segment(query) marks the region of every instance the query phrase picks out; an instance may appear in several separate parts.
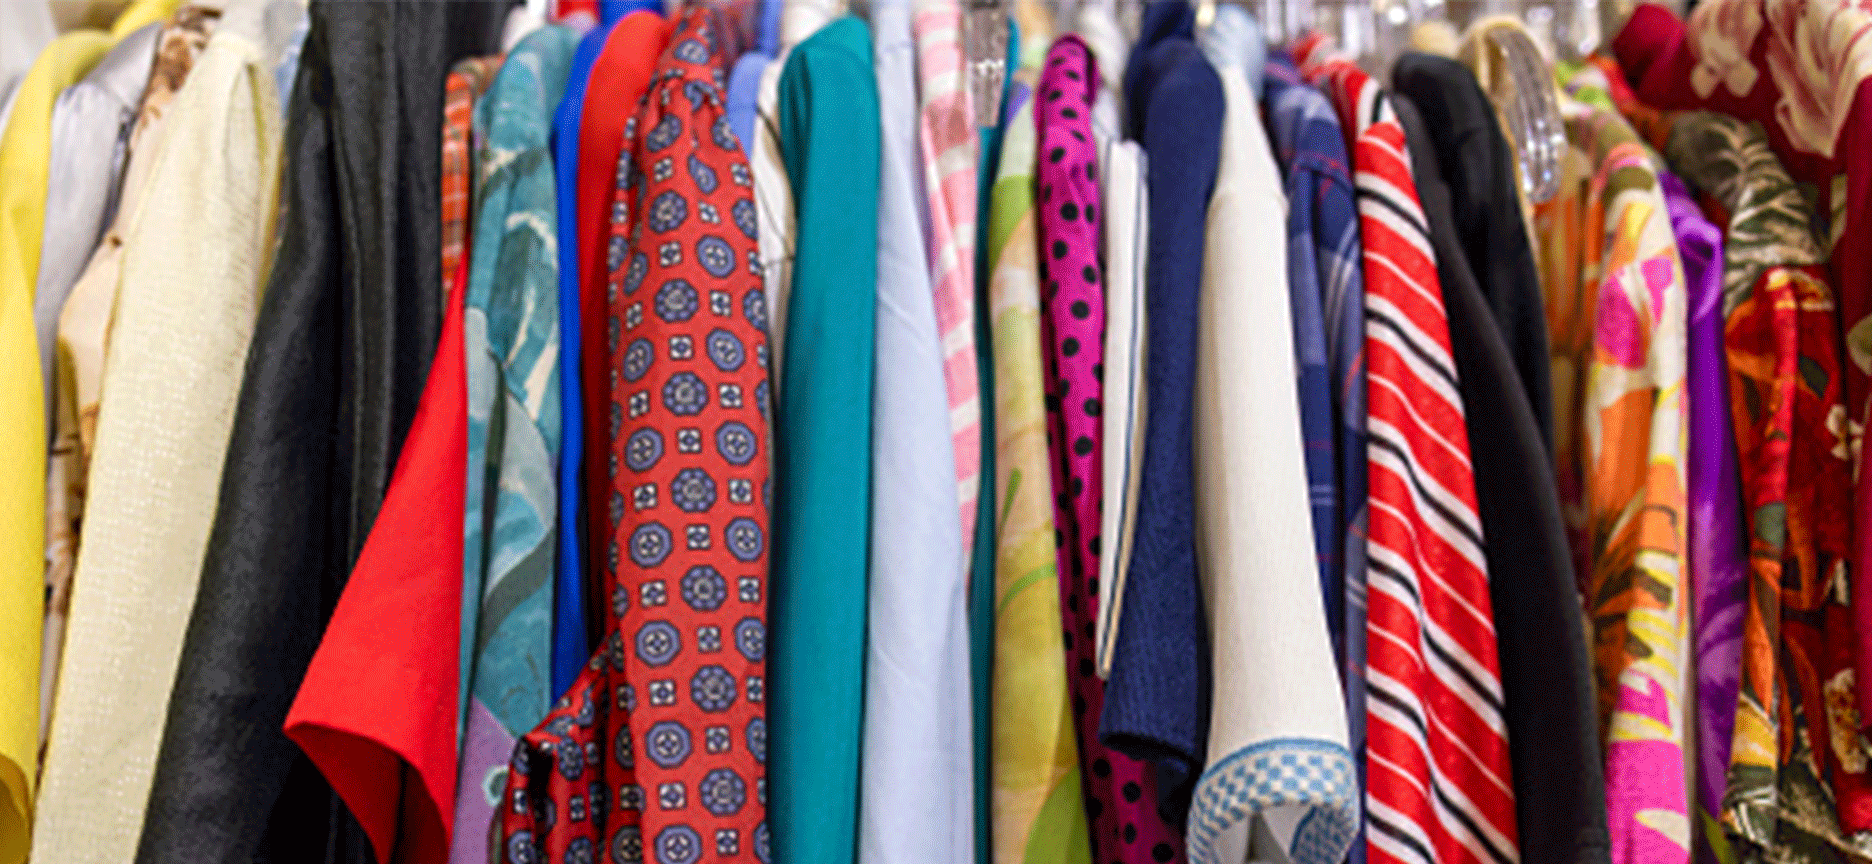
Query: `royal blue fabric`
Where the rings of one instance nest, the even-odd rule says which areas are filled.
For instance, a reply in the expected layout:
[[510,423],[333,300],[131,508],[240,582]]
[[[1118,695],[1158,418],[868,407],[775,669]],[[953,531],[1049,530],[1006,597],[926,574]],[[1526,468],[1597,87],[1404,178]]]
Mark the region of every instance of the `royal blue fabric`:
[[608,31],[617,21],[634,11],[647,11],[661,15],[665,12],[663,0],[600,0],[600,14],[602,25],[601,29]]
[[583,549],[583,433],[581,360],[580,287],[577,234],[577,178],[579,134],[584,98],[592,68],[608,36],[610,26],[599,26],[584,34],[576,50],[566,92],[556,110],[552,129],[555,166],[559,269],[561,432],[558,472],[557,561],[554,573],[551,686],[554,699],[566,691],[589,657],[586,623]]
[[757,29],[757,49],[771,58],[777,55],[779,48],[780,20],[783,7],[783,0],[761,0]]
[[1159,785],[1158,809],[1169,823],[1182,825],[1193,786],[1205,760],[1210,701],[1208,633],[1196,567],[1193,465],[1193,398],[1206,215],[1218,168],[1224,99],[1220,78],[1189,36],[1193,14],[1187,3],[1164,3],[1147,6],[1140,41],[1127,64],[1125,90],[1135,137],[1142,143],[1149,165],[1148,209],[1150,224],[1146,281],[1147,346],[1145,376],[1149,394],[1134,539],[1099,736],[1104,744],[1155,764]]

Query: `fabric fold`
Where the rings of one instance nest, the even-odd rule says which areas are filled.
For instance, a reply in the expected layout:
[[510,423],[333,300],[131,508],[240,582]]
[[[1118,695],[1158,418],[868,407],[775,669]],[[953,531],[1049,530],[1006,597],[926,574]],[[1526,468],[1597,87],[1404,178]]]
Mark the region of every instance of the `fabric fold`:
[[993,386],[995,426],[995,573],[996,596],[992,715],[994,812],[994,864],[1035,864],[1060,861],[1081,864],[1092,861],[1075,731],[1072,725],[1063,645],[1061,599],[1055,550],[1054,494],[1048,462],[1041,329],[1041,291],[1034,181],[1037,156],[1033,84],[1039,70],[1026,65],[1011,76],[1007,98],[1007,117],[988,212],[988,309],[992,317]]
[[[498,794],[516,740],[541,721],[552,705],[555,528],[558,500],[555,474],[562,422],[555,187],[549,137],[551,112],[563,96],[578,36],[566,26],[546,25],[516,44],[475,112],[479,201],[467,289],[464,346],[469,398],[458,707],[461,758],[454,801],[456,823],[475,827],[492,821],[502,802]],[[450,862],[476,864],[487,859],[488,833],[472,829],[451,835]]]
[[778,86],[779,140],[797,212],[797,244],[789,289],[781,395],[774,413],[774,572],[771,724],[774,744],[770,795],[776,859],[799,864],[849,864],[857,853],[870,517],[872,419],[877,262],[880,115],[870,29],[858,18],[842,17],[815,31],[790,50]]
[[[413,862],[445,862],[454,818],[453,798],[458,761],[453,713],[460,679],[454,660],[459,637],[462,546],[461,521],[450,517],[465,508],[465,467],[467,459],[467,400],[463,314],[466,268],[460,268],[431,375],[379,518],[364,546],[284,728],[314,761],[369,831],[380,861],[398,854]],[[402,706],[387,716],[384,706]]]
[[46,410],[33,323],[34,284],[42,252],[44,207],[50,168],[51,121],[58,93],[84,77],[109,49],[112,40],[100,31],[80,30],[56,38],[39,53],[13,93],[4,129],[0,129],[0,392],[14,409],[0,421],[0,437],[16,455],[0,472],[0,598],[0,696],[0,864],[17,864],[25,859],[30,846],[38,772],[40,660],[42,650],[46,492],[44,435]]
[[1144,30],[1126,70],[1126,103],[1132,107],[1132,130],[1149,160],[1147,284],[1144,293],[1146,418],[1132,538],[1100,732],[1107,746],[1154,764],[1156,804],[1166,823],[1181,824],[1187,815],[1189,794],[1205,762],[1210,691],[1208,628],[1196,568],[1193,468],[1194,433],[1193,394],[1208,200],[1216,180],[1225,100],[1217,73],[1189,38],[1195,12],[1186,6],[1165,3],[1148,7]]

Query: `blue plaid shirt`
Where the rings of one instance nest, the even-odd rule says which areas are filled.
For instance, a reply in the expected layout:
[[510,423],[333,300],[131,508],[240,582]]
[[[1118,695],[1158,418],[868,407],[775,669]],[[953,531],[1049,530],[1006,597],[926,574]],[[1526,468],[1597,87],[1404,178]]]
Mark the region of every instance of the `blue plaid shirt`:
[[[1272,139],[1285,174],[1288,202],[1289,276],[1299,374],[1298,387],[1320,576],[1327,613],[1345,684],[1349,741],[1363,768],[1365,705],[1364,699],[1367,482],[1363,291],[1360,238],[1351,165],[1340,121],[1325,95],[1304,82],[1288,54],[1272,51],[1266,67],[1264,105]],[[1364,844],[1357,842],[1348,859],[1353,864],[1364,860]]]

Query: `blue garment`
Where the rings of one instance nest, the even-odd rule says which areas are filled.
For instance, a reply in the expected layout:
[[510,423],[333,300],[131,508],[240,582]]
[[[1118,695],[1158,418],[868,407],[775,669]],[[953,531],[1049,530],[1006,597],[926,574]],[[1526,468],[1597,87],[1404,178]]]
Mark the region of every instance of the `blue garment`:
[[607,31],[618,21],[633,11],[647,11],[660,15],[665,12],[663,0],[600,0],[601,29]]
[[1148,410],[1133,545],[1099,737],[1106,745],[1157,764],[1160,812],[1171,824],[1183,824],[1193,785],[1205,763],[1210,709],[1210,648],[1196,564],[1194,525],[1193,409],[1200,295],[1208,205],[1218,172],[1225,95],[1218,75],[1190,38],[1194,13],[1187,3],[1160,3],[1146,7],[1141,38],[1127,65],[1125,87],[1134,135],[1143,145],[1150,167],[1146,301],[1147,341],[1145,374]]
[[556,180],[560,349],[561,432],[558,471],[558,520],[552,632],[552,698],[563,694],[589,659],[582,554],[585,547],[583,517],[584,488],[582,482],[584,427],[581,365],[581,285],[577,237],[577,181],[579,133],[584,97],[592,68],[611,28],[599,25],[586,33],[577,46],[565,91],[554,115],[552,130]]
[[876,31],[875,66],[881,109],[876,356],[871,453],[873,473],[859,854],[861,864],[919,861],[963,862],[974,855],[973,787],[967,578],[944,370],[927,250],[928,200],[923,191],[910,0],[872,0],[870,17]]
[[784,0],[759,0],[760,5],[757,31],[756,49],[770,58],[777,56],[780,46],[780,29]]
[[304,42],[310,26],[310,16],[301,13],[279,56],[273,71],[278,92],[281,111],[285,111],[290,99],[299,66]]
[[[1289,258],[1296,314],[1302,301],[1298,279],[1308,278],[1317,296],[1311,301],[1323,324],[1328,396],[1336,422],[1332,446],[1336,456],[1335,500],[1331,533],[1318,532],[1319,500],[1314,460],[1315,427],[1307,425],[1309,480],[1314,483],[1316,540],[1329,539],[1338,545],[1321,549],[1322,565],[1330,559],[1340,575],[1335,579],[1322,571],[1330,623],[1341,666],[1347,706],[1348,737],[1363,788],[1366,707],[1364,687],[1367,478],[1362,251],[1351,167],[1340,120],[1325,95],[1304,82],[1288,54],[1276,51],[1267,61],[1266,107],[1281,168],[1286,172],[1289,207]],[[1302,364],[1303,416],[1318,409],[1307,405],[1305,365],[1312,363],[1297,332],[1296,345]],[[1360,864],[1365,857],[1362,829],[1348,856],[1348,864]]]
[[[1334,265],[1335,244],[1342,238],[1327,236],[1321,198],[1331,192],[1345,205],[1345,230],[1357,231],[1351,187],[1346,177],[1345,149],[1336,118],[1324,96],[1307,85],[1273,76],[1267,86],[1267,102],[1273,142],[1284,174],[1288,202],[1288,272],[1303,435],[1320,583],[1336,654],[1343,654],[1345,593],[1341,555],[1344,529],[1340,523],[1332,385],[1322,307],[1324,292],[1321,273]],[[1357,273],[1356,259],[1348,259],[1351,271]],[[1356,256],[1356,244],[1347,251]]]
[[[511,760],[516,740],[539,723],[553,704],[552,682],[555,532],[559,502],[556,477],[563,426],[560,383],[559,261],[549,252],[557,236],[557,200],[550,143],[551,115],[563,97],[578,38],[570,28],[548,24],[520,40],[473,111],[479,164],[483,167],[465,298],[464,344],[468,399],[461,644],[461,699],[466,702],[455,808],[457,825],[486,825],[495,811],[481,787],[489,772]],[[462,864],[487,860],[487,833],[462,830],[453,836],[450,861]]]
[[745,155],[750,157],[758,115],[758,98],[762,76],[772,57],[757,50],[742,55],[736,62],[730,74],[726,95],[725,113]]

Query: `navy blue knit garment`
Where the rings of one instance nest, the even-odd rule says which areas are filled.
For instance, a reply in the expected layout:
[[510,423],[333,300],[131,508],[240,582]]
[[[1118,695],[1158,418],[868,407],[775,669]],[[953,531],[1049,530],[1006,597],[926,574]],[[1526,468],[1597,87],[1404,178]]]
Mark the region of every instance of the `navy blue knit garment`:
[[1206,215],[1218,168],[1224,99],[1219,77],[1191,40],[1190,5],[1164,2],[1147,6],[1142,36],[1127,67],[1125,85],[1127,104],[1133,107],[1132,130],[1147,154],[1150,231],[1146,280],[1148,413],[1133,545],[1099,734],[1105,745],[1156,764],[1161,814],[1172,824],[1183,824],[1194,784],[1204,764],[1210,704],[1210,655],[1195,555],[1193,461],[1193,395]]

